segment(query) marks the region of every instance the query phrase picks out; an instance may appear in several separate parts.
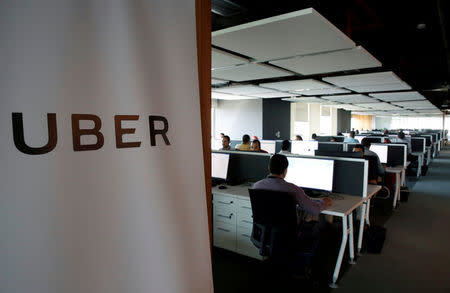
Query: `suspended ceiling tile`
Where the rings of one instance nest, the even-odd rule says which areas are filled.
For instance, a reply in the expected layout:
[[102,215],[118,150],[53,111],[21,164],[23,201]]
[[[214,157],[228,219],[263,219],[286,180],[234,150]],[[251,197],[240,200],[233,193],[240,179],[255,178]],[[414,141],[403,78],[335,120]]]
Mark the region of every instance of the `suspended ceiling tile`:
[[247,56],[251,57],[259,61],[265,61],[294,56],[351,48],[355,47],[355,43],[326,19],[312,8],[301,10],[252,22],[221,30],[212,33],[212,44],[219,47]]
[[348,111],[356,111],[361,110],[359,111],[368,110],[368,108],[364,106],[355,105],[347,104],[340,104],[333,107],[338,108],[344,109]]
[[371,94],[369,95],[373,97],[381,100],[390,102],[393,101],[405,101],[422,100],[426,100],[424,99],[426,98],[416,91],[408,91],[406,92],[399,92],[385,93]]
[[291,93],[283,92],[276,91],[276,92],[258,93],[259,94],[249,95],[249,96],[261,98],[274,98],[285,97],[289,97],[293,95]]
[[225,69],[220,69],[212,70],[211,74],[213,78],[225,79],[238,82],[269,78],[281,77],[293,75],[293,74],[283,70],[276,68],[272,66],[261,64],[248,64],[246,65],[237,66]]
[[228,82],[229,81],[215,79],[211,79],[211,84],[214,85],[224,84]]
[[334,84],[341,87],[357,87],[373,85],[394,84],[403,82],[391,71],[386,72],[380,72],[363,74],[343,75],[345,76],[327,77],[323,78],[324,81]]
[[246,59],[232,54],[215,48],[212,48],[212,63],[211,65],[212,69],[232,66],[240,64],[248,63],[248,60]]
[[409,109],[414,109],[412,110],[419,109],[437,109],[432,103],[427,100],[423,100],[425,101],[418,101],[400,102],[392,102],[392,104],[403,107]]
[[[351,91],[344,89],[343,89],[336,87],[331,87],[333,88],[314,89],[307,90],[301,91],[294,91],[292,92],[298,95],[299,94],[307,96],[314,95],[326,95],[333,94],[348,93]],[[326,86],[330,86],[328,85],[326,84]]]
[[407,84],[404,82],[400,82],[402,83],[384,84],[375,85],[359,86],[349,86],[345,87],[353,91],[361,93],[376,92],[386,91],[399,90],[408,90],[412,88]]
[[305,79],[301,80],[297,80],[277,82],[258,84],[263,87],[284,91],[294,91],[298,94],[302,95],[306,92],[310,92],[311,90],[328,89],[335,88],[332,85],[319,81],[312,79]]
[[238,95],[252,95],[262,93],[276,93],[276,91],[269,89],[264,88],[254,85],[233,85],[231,86],[219,88],[214,89],[215,92],[231,94]]
[[246,96],[236,95],[221,93],[216,92],[212,91],[211,93],[211,97],[212,99],[229,100],[239,100],[252,99],[256,99],[258,98]]
[[292,97],[290,98],[281,99],[284,101],[296,102],[301,103],[319,103],[321,104],[329,102],[322,99],[315,97]]
[[371,103],[357,104],[371,109],[378,110],[398,110],[399,108],[397,106],[382,102],[379,102],[375,103]]
[[377,101],[373,98],[369,97],[365,95],[357,94],[353,94],[351,95],[342,95],[326,96],[322,96],[322,98],[331,101],[346,103],[372,103]]
[[358,69],[367,68],[380,67],[382,64],[362,47],[358,46],[358,47],[350,49],[320,54],[301,56],[293,58],[270,62],[270,63],[303,75],[308,75]]

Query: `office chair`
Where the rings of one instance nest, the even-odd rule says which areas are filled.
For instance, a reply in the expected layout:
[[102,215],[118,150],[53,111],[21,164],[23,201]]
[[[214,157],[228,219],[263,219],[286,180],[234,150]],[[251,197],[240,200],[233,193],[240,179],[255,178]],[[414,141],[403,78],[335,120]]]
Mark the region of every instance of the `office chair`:
[[299,231],[297,221],[297,207],[293,196],[287,193],[264,190],[249,189],[253,215],[253,228],[251,238],[252,243],[259,249],[259,254],[266,257],[265,261],[280,270],[295,274],[302,272],[304,273],[311,262],[313,254],[317,246],[318,241],[311,241],[309,247],[305,248],[305,243],[301,244],[298,240]]

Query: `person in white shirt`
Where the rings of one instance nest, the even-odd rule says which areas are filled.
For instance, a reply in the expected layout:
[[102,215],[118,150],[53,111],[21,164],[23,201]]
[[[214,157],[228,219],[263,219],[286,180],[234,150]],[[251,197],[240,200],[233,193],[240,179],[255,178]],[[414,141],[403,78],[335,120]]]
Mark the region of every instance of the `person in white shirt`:
[[284,155],[288,154],[288,155],[292,153],[289,150],[291,146],[291,144],[289,140],[283,140],[282,142],[281,149],[279,153],[280,154],[284,154]]

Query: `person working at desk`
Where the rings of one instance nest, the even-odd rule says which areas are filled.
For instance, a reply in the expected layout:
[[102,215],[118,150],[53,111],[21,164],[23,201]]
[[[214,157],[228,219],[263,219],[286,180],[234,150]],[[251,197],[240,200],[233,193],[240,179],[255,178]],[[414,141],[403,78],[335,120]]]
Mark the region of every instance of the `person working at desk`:
[[238,144],[236,147],[236,150],[248,151],[251,150],[250,143],[250,136],[248,134],[244,134],[242,138],[242,144]]
[[344,143],[358,143],[359,145],[359,141],[353,137],[355,137],[355,131],[350,131],[349,136],[350,137],[346,137],[344,140]]
[[289,150],[291,146],[291,144],[289,140],[283,140],[282,142],[281,149],[279,153],[280,154],[291,154],[291,152]]
[[366,155],[371,156],[375,156],[377,159],[378,174],[379,176],[383,176],[385,172],[385,171],[381,163],[378,155],[374,152],[370,150],[371,143],[369,139],[365,138],[363,138],[361,142],[362,145],[364,149],[363,150],[363,154]]
[[222,148],[219,150],[233,150],[230,145],[230,137],[228,135],[224,135],[222,139]]
[[317,140],[317,136],[316,133],[313,133],[311,137],[311,140],[316,141]]
[[301,136],[300,135],[296,135],[295,140],[300,141],[302,141],[303,140]]
[[304,193],[303,189],[294,184],[288,182],[284,180],[288,171],[288,167],[289,163],[285,155],[279,154],[274,154],[269,161],[269,171],[270,173],[268,177],[253,184],[253,189],[262,189],[289,193],[294,197],[301,210],[303,210],[313,215],[318,215],[323,210],[331,206],[332,200],[328,198],[324,198],[317,200],[313,200]]
[[397,134],[397,138],[392,138],[391,141],[393,143],[406,143],[407,145],[407,153],[410,154],[411,152],[411,145],[410,141],[405,138],[405,135],[402,131]]
[[261,149],[260,141],[258,140],[253,140],[251,147],[251,150],[256,152],[267,153],[269,152],[266,151]]

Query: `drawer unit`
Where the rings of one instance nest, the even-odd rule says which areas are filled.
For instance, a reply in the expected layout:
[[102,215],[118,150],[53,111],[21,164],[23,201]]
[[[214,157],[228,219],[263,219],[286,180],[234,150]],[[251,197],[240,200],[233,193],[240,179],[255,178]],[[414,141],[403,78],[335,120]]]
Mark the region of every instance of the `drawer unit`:
[[236,199],[233,197],[220,194],[214,194],[213,197],[213,203],[215,208],[228,209],[235,209],[235,205]]
[[214,246],[222,248],[233,251],[236,251],[236,225],[234,224],[229,224],[221,222],[214,222],[213,235],[213,242]]
[[253,224],[251,205],[250,201],[247,200],[237,199],[236,203],[237,221],[237,225],[240,226],[251,228]]
[[250,257],[258,259],[262,259],[262,256],[259,255],[259,249],[252,243],[250,239],[252,230],[251,228],[243,227],[237,227],[236,246],[236,252]]
[[228,224],[232,225],[236,225],[236,213],[233,209],[223,208],[214,207],[213,211],[213,215],[214,223],[219,222],[227,223]]

